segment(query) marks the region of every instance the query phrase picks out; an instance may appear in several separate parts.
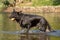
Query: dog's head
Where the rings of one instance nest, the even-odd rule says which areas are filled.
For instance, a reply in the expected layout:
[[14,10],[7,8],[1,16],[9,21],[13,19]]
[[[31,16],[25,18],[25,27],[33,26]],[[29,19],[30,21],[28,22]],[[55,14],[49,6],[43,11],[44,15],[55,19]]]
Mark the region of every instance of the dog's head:
[[14,8],[13,11],[10,16],[9,18],[14,21],[15,19],[19,19],[19,15],[21,15],[19,13],[21,12],[16,12]]

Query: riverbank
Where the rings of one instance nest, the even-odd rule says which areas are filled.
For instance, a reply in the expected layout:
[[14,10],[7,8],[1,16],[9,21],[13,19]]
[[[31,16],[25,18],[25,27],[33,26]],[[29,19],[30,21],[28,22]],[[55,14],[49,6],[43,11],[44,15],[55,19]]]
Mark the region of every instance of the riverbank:
[[26,12],[35,12],[46,13],[47,12],[48,13],[52,13],[57,12],[55,13],[60,13],[60,6],[45,6],[35,7],[25,6],[21,7],[15,6],[17,7],[12,8],[14,7],[9,7],[4,10],[4,12],[12,12],[13,10],[14,9],[19,12],[19,11]]

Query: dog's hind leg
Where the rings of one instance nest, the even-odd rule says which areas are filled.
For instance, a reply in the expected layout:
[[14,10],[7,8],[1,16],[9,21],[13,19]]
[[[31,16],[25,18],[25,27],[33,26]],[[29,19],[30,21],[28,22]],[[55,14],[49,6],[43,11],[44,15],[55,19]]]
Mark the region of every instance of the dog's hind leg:
[[53,30],[49,24],[48,25],[48,30],[51,32],[56,32],[54,29]]
[[47,29],[49,29],[45,31],[51,31],[52,30],[50,25],[48,23],[47,25]]
[[46,27],[47,29],[46,25],[42,24],[43,23],[38,23],[37,25],[40,31],[46,32]]

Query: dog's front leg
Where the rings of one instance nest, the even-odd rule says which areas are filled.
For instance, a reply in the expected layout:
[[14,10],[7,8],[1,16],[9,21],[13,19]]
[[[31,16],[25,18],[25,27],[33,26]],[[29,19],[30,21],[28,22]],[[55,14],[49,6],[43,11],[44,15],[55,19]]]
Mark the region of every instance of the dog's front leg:
[[32,25],[28,24],[27,27],[27,33],[29,33],[30,27]]
[[26,31],[26,29],[25,28],[21,28],[20,31],[21,33],[25,33]]

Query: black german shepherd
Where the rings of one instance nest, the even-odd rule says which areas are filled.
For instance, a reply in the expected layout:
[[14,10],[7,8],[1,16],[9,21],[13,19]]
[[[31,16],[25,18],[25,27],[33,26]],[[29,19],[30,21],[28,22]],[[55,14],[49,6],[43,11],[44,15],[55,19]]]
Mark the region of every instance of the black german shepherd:
[[35,15],[25,14],[21,12],[23,11],[18,12],[17,13],[14,9],[10,16],[10,19],[13,20],[14,20],[18,23],[19,23],[22,28],[26,28],[28,33],[29,29],[36,26],[37,28],[38,26],[40,30],[46,32],[46,29],[48,29],[48,31],[51,31],[51,28],[49,24],[45,18],[41,16]]

